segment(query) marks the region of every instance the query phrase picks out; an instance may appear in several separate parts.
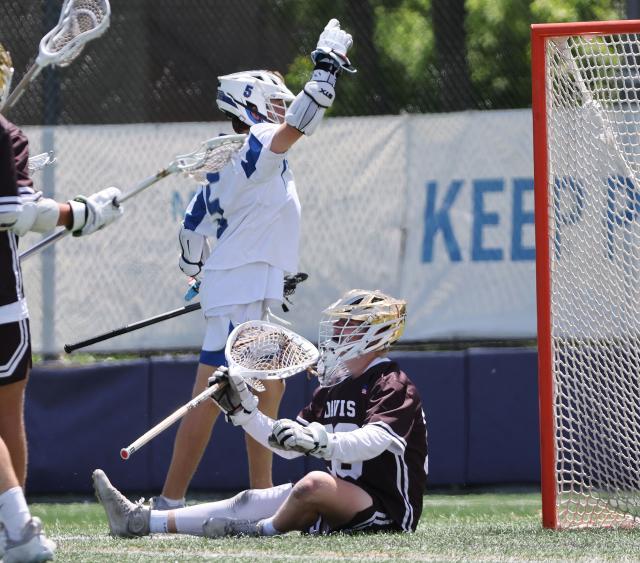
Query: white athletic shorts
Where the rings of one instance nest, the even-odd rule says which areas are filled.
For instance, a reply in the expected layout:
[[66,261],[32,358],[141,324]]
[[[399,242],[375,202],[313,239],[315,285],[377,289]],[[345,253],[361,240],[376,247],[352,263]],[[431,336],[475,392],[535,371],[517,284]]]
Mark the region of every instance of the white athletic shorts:
[[284,272],[265,263],[252,263],[230,270],[206,270],[200,289],[201,302],[206,324],[205,333],[202,350],[216,351],[224,348],[229,332],[230,323],[235,326],[250,320],[262,320],[267,308],[273,308],[283,301]]

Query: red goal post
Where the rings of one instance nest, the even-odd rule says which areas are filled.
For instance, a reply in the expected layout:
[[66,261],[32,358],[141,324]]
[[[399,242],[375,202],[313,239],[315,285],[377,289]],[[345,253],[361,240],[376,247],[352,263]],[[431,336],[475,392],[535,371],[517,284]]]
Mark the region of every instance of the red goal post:
[[636,526],[640,521],[640,181],[640,20],[532,25],[532,94],[534,157],[538,342],[543,527],[556,529],[592,526]]

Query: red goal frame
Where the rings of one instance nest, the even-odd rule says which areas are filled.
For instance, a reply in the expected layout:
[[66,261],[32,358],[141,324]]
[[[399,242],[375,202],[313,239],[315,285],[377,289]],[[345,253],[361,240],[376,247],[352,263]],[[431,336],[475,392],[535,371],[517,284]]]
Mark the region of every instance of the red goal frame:
[[558,529],[557,509],[557,495],[554,404],[554,390],[552,372],[550,271],[550,249],[548,211],[548,176],[546,71],[546,42],[548,38],[578,35],[618,34],[627,32],[640,33],[640,20],[611,21],[545,24],[532,24],[531,29],[532,107],[533,127],[534,179],[536,260],[537,322],[538,350],[539,410],[540,417],[542,514],[542,523],[545,528]]

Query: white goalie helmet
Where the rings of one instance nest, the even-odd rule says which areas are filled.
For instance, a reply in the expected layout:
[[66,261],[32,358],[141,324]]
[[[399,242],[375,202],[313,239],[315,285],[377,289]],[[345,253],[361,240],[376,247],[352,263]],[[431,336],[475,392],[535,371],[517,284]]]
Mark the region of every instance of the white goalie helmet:
[[9,94],[14,71],[12,60],[10,54],[0,42],[0,110],[2,109]]
[[256,70],[252,71],[245,71],[218,77],[219,83],[216,102],[219,109],[229,116],[236,117],[249,126],[259,122],[284,123],[287,106],[295,97],[291,91],[287,88],[281,76],[275,72],[263,70]]
[[318,378],[322,386],[333,386],[351,375],[348,368],[348,361],[373,351],[384,350],[399,339],[404,330],[406,315],[406,302],[389,296],[378,290],[369,290],[355,289],[347,292],[344,296],[324,310],[319,329],[319,342],[320,360],[318,364]]

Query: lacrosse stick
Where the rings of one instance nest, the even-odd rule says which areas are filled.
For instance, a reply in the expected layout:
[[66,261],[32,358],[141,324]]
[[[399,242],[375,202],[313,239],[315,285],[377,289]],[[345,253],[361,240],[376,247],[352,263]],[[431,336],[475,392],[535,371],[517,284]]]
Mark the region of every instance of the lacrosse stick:
[[65,344],[64,349],[66,353],[70,353],[78,349],[86,347],[112,338],[127,333],[176,317],[201,309],[201,303],[194,303],[144,320],[127,325],[122,327],[73,344]]
[[[223,135],[205,141],[192,153],[177,156],[174,161],[154,175],[147,178],[139,183],[129,191],[114,200],[114,204],[118,205],[135,196],[144,190],[170,175],[179,172],[190,178],[200,181],[206,179],[206,174],[220,170],[242,146],[246,135]],[[42,240],[21,254],[19,259],[24,260],[66,236],[71,232],[69,229],[63,228]]]
[[57,161],[52,150],[48,152],[42,153],[29,158],[28,161],[28,169],[31,175],[35,172],[39,171],[46,167],[55,163]]
[[[251,384],[251,379],[263,380],[284,379],[310,368],[317,363],[319,356],[317,348],[303,337],[281,326],[262,321],[249,321],[236,327],[229,336],[225,349],[225,356],[228,363],[229,371],[240,375]],[[126,460],[140,448],[200,404],[211,397],[226,382],[221,382],[211,386],[156,425],[120,452],[121,458]]]
[[64,67],[69,65],[81,52],[87,42],[102,35],[109,28],[111,10],[108,0],[64,0],[58,24],[42,38],[39,45],[39,53],[35,61],[9,96],[2,110],[7,111],[12,108],[24,92],[29,84],[38,76],[42,69],[50,65]]

